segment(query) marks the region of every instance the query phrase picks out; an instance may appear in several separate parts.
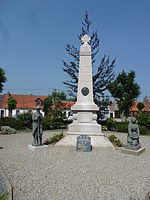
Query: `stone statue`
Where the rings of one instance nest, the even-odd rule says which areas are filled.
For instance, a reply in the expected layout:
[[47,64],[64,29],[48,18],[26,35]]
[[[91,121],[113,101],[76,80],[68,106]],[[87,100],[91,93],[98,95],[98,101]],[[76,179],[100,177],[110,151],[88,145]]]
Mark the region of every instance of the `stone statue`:
[[33,141],[32,145],[35,146],[41,146],[42,144],[42,133],[43,135],[42,130],[42,115],[40,111],[40,108],[37,108],[36,112],[34,112],[32,117],[33,123],[33,129],[32,131]]
[[137,150],[141,148],[141,145],[139,141],[139,127],[137,123],[136,118],[132,117],[130,123],[129,121],[128,130],[127,142],[125,147],[126,149]]

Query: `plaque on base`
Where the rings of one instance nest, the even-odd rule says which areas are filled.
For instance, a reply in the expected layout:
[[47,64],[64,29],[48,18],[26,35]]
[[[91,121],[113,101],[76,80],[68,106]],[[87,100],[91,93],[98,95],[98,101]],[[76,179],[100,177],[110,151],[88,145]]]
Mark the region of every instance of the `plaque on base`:
[[85,135],[81,135],[77,137],[77,140],[76,151],[85,152],[90,152],[91,150],[91,138],[89,136]]

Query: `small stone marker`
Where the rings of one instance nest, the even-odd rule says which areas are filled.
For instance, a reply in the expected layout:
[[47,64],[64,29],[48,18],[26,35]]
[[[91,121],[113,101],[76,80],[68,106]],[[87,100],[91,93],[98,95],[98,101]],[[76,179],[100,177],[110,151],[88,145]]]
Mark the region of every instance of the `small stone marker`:
[[85,135],[81,135],[77,137],[77,140],[76,151],[86,152],[90,152],[91,150],[91,138],[89,136]]

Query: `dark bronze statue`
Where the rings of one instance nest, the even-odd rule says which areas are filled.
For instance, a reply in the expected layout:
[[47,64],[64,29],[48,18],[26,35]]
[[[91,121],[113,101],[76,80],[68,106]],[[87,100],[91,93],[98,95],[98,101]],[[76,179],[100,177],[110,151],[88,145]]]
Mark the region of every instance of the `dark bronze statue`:
[[128,131],[127,142],[125,147],[126,149],[137,150],[141,148],[141,145],[139,141],[139,127],[137,123],[136,118],[132,117],[130,122],[128,126]]
[[42,128],[42,115],[40,111],[40,107],[39,109],[38,107],[35,113],[34,112],[32,117],[33,123],[33,132],[32,130],[33,141],[32,145],[35,146],[41,146],[42,144],[42,133],[43,135]]

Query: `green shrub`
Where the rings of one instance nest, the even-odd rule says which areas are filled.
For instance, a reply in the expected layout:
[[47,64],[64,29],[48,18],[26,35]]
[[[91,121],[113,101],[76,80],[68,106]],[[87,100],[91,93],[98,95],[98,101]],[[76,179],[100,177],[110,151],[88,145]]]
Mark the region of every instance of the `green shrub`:
[[102,125],[102,131],[107,131],[107,126],[106,125]]
[[123,145],[119,139],[114,135],[110,135],[109,138],[109,139],[113,144],[113,145],[118,147],[122,147]]
[[48,115],[44,117],[43,120],[43,130],[50,130],[51,128],[51,120],[49,115]]
[[148,128],[144,126],[139,126],[140,134],[141,135],[150,135],[150,132]]
[[148,192],[145,198],[145,200],[150,200],[150,192]]
[[111,131],[115,131],[116,127],[116,122],[111,118],[107,118],[106,123],[107,129]]
[[7,134],[15,134],[16,132],[17,131],[13,128],[8,127],[10,126],[2,126],[1,129],[1,133],[6,135]]
[[22,126],[21,128],[21,125],[17,119],[10,117],[3,117],[5,118],[1,118],[1,126],[8,126],[17,130],[21,130]]
[[62,127],[63,125],[64,127],[64,119],[66,118],[64,114],[60,111],[59,110],[55,110],[55,112],[54,110],[51,116],[51,128],[53,129],[57,129]]
[[63,132],[59,134],[56,134],[54,137],[53,135],[52,142],[55,143],[62,139],[63,137]]
[[119,132],[128,133],[128,122],[116,122],[116,131]]
[[7,117],[1,118],[1,126],[8,126],[17,130],[32,129],[32,114],[28,112],[26,113],[20,114],[17,119],[12,117]]
[[43,144],[47,145],[50,144],[55,144],[56,143],[64,137],[63,134],[63,132],[59,133],[61,134],[57,134],[50,138],[47,138],[44,142]]
[[9,193],[6,191],[4,194],[0,195],[0,200],[7,200],[9,196]]
[[150,128],[150,114],[146,112],[139,112],[141,113],[137,114],[136,118],[138,122],[139,126],[144,126],[148,128],[149,130]]
[[51,113],[51,114],[44,117],[43,122],[43,129],[45,130],[56,129],[61,128],[67,125],[67,121],[65,115],[61,113],[63,112],[57,110],[52,112]]
[[32,113],[28,112],[26,113],[24,113],[19,115],[17,120],[19,123],[21,127],[21,129],[32,129]]

